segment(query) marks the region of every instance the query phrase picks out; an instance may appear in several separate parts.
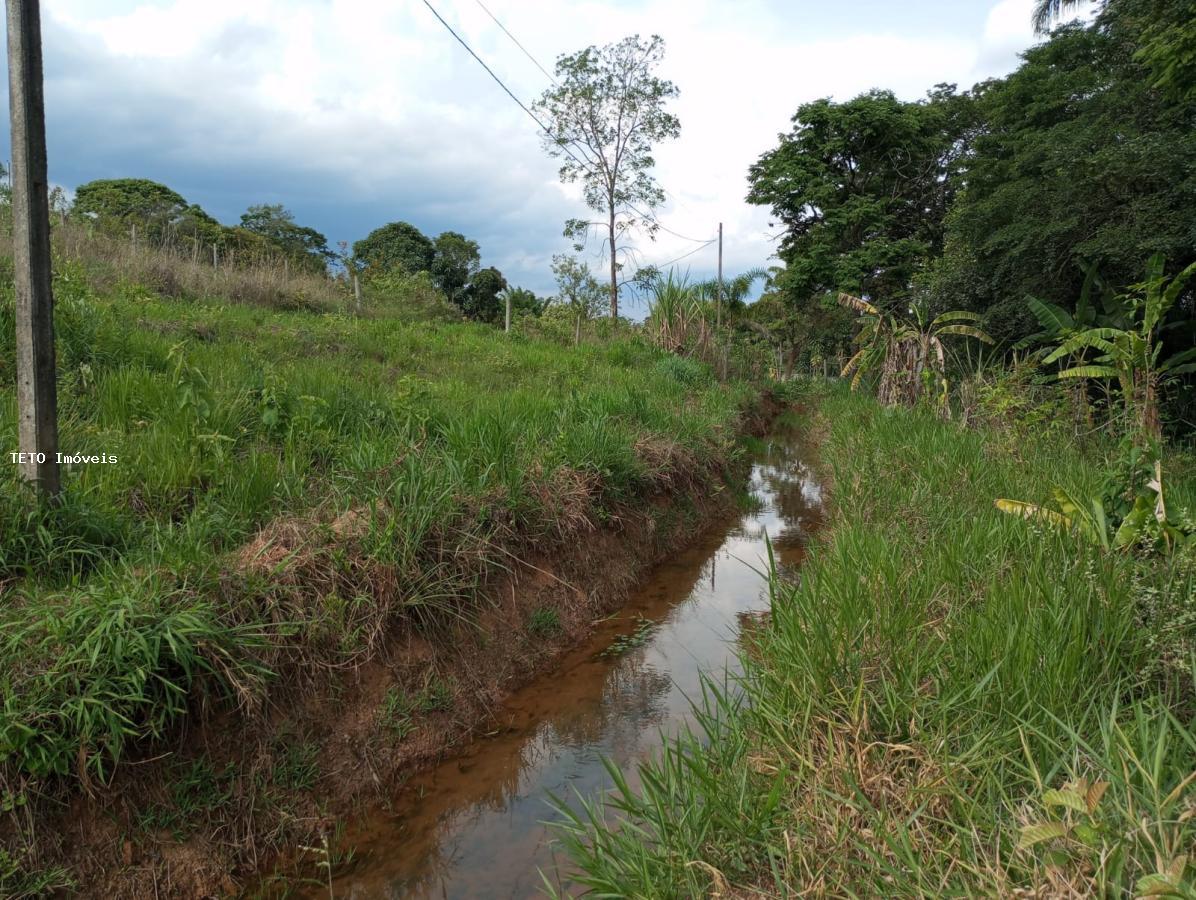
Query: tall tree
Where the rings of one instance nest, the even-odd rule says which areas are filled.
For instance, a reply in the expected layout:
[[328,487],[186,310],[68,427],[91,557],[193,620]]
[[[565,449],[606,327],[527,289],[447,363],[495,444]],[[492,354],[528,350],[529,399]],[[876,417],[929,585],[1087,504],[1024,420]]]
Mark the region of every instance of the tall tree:
[[586,204],[606,218],[598,222],[572,218],[566,223],[565,234],[581,244],[591,228],[605,229],[609,257],[611,318],[618,317],[618,277],[621,239],[630,229],[641,228],[653,237],[659,227],[650,212],[664,202],[664,194],[652,175],[654,143],[680,136],[680,121],[665,109],[666,102],[679,94],[674,84],[653,74],[664,55],[664,41],[657,35],[644,42],[637,34],[601,48],[592,46],[573,54],[559,57],[555,66],[557,85],[544,93],[535,106],[548,129],[544,142],[545,150],[562,161],[560,177],[564,183],[580,182]]
[[[966,145],[965,137],[971,124],[969,97],[955,93],[953,86],[940,86],[923,102],[904,102],[887,91],[872,91],[840,104],[824,98],[799,107],[791,132],[781,135],[779,146],[763,155],[749,170],[749,202],[769,206],[784,230],[777,255],[787,264],[777,275],[776,285],[796,309],[825,303],[826,294],[843,291],[864,296],[879,304],[897,306],[908,299],[916,272],[942,247],[944,214],[954,195],[956,182],[951,176]],[[846,329],[837,334],[839,344],[848,338]]]
[[77,188],[73,210],[74,214],[101,224],[123,229],[135,224],[145,239],[159,243],[172,236],[198,237],[210,242],[219,236],[221,225],[198,205],[188,203],[182,196],[165,185],[147,179],[123,178],[91,181]]
[[977,87],[977,106],[985,125],[973,143],[967,166],[967,188],[959,194],[949,217],[947,251],[931,273],[941,309],[961,306],[986,312],[985,329],[997,339],[1017,339],[1038,329],[1024,299],[1030,294],[1072,310],[1085,277],[1078,261],[1095,263],[1105,280],[1121,287],[1137,280],[1145,260],[1161,251],[1176,271],[1196,258],[1196,110],[1191,103],[1176,103],[1151,86],[1147,69],[1135,59],[1142,21],[1121,16],[1116,1],[1091,26],[1058,28],[1050,40],[1026,52],[1023,64],[1010,76]]
[[334,255],[329,248],[326,237],[315,229],[297,225],[292,213],[281,204],[261,204],[250,206],[241,217],[241,229],[262,236],[288,257],[313,268],[323,269]]
[[1106,20],[1136,23],[1141,32],[1139,46],[1135,54],[1136,61],[1144,65],[1150,73],[1152,86],[1161,90],[1170,98],[1181,103],[1190,103],[1196,99],[1196,0],[1120,0],[1111,5],[1105,15]]
[[503,305],[499,298],[508,285],[506,279],[497,268],[489,267],[476,272],[472,277],[469,284],[462,293],[459,304],[466,316],[474,320],[492,323],[498,321],[503,311]]
[[399,268],[408,273],[413,273],[430,270],[435,253],[434,242],[413,225],[406,222],[393,222],[374,230],[365,238],[353,244],[353,257],[375,273],[381,274]]
[[434,240],[434,253],[429,271],[434,283],[446,296],[452,302],[460,304],[462,294],[480,269],[480,248],[476,242],[457,232],[445,231]]

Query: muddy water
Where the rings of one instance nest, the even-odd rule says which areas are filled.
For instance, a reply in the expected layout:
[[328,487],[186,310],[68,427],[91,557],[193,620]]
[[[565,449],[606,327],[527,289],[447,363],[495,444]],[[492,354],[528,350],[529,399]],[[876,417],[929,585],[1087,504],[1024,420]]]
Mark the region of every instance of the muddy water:
[[[651,755],[660,746],[662,733],[675,733],[691,716],[690,698],[700,697],[702,672],[718,677],[737,669],[736,644],[740,632],[769,606],[761,571],[766,565],[766,533],[783,568],[799,565],[808,533],[821,521],[821,490],[810,468],[808,453],[796,431],[787,429],[759,445],[751,474],[752,511],[696,539],[689,549],[655,570],[619,614],[600,624],[591,640],[566,656],[558,667],[513,695],[498,714],[488,734],[475,740],[464,752],[402,785],[389,805],[353,825],[346,837],[356,856],[331,885],[336,898],[519,898],[539,896],[544,877],[567,890],[567,861],[557,854],[546,822],[556,817],[548,796],[591,796],[611,785],[602,761],[605,756],[625,767]],[[602,651],[638,632],[633,647],[618,655]],[[327,885],[304,896],[328,897]]]

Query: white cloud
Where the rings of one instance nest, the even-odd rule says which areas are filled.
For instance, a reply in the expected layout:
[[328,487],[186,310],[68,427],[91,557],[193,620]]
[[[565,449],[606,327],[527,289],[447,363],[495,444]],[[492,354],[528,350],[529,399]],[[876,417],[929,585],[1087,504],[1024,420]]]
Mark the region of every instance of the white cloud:
[[[269,194],[303,212],[305,202],[328,221],[312,221],[333,239],[358,237],[389,219],[406,218],[431,231],[449,227],[479,238],[486,258],[514,279],[542,291],[549,290],[548,259],[568,246],[560,231],[564,219],[579,212],[574,193],[557,185],[556,163],[544,156],[534,125],[420,3],[385,0],[173,0],[102,5],[84,0],[46,0],[47,66],[53,160],[70,158],[81,179],[108,176],[120,164],[183,175],[189,198],[230,207],[225,219]],[[973,31],[936,27],[933,14],[914,18],[909,27],[872,27],[864,17],[852,33],[829,32],[793,3],[648,0],[632,5],[601,0],[565,4],[536,0],[489,0],[487,5],[547,68],[557,53],[639,32],[664,34],[669,45],[664,72],[678,84],[682,139],[657,152],[659,177],[674,198],[662,216],[667,226],[682,234],[706,238],[725,222],[729,271],[764,264],[773,246],[766,234],[767,212],[745,204],[747,166],[773,145],[800,103],[828,94],[842,100],[876,85],[912,98],[941,81],[970,82],[1012,68],[1016,53],[1030,43],[1029,0],[978,0]],[[530,101],[547,80],[475,2],[437,0],[436,7],[519,96]],[[663,232],[655,245],[640,242],[644,259],[660,262],[682,254],[695,245]],[[715,254],[709,249],[686,260],[697,272],[712,269]]]

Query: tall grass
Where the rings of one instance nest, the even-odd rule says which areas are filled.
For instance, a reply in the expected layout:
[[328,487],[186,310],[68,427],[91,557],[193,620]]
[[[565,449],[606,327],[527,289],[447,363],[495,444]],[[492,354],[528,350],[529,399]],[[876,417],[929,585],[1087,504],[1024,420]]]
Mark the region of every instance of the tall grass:
[[657,346],[671,353],[700,361],[725,380],[737,378],[759,379],[766,376],[773,363],[770,351],[760,345],[749,327],[744,331],[736,331],[733,308],[720,317],[716,303],[717,282],[690,283],[686,277],[670,270],[666,276],[658,278],[649,287],[649,313],[642,329]]
[[[0,468],[0,795],[29,779],[106,779],[135,744],[160,737],[209,696],[256,704],[274,671],[356,663],[370,654],[389,626],[427,624],[477,612],[476,583],[532,543],[580,539],[588,526],[655,490],[679,466],[700,481],[714,481],[734,449],[736,422],[752,391],[660,367],[666,355],[634,337],[572,350],[475,326],[394,314],[370,319],[321,309],[281,310],[278,302],[233,302],[220,275],[201,275],[180,296],[152,282],[127,247],[105,262],[67,244],[56,271],[60,379],[60,443],[64,452],[115,455],[117,464],[76,466],[65,471],[65,502],[45,508],[18,482],[14,466]],[[11,387],[0,388],[0,447],[16,447],[16,410]],[[0,334],[0,386],[13,384],[11,327]],[[11,280],[0,294],[0,326],[12,319]]]
[[[53,223],[52,236],[53,247],[60,260],[73,262],[87,269],[91,286],[106,293],[121,286],[126,290],[137,289],[170,298],[247,304],[282,309],[306,309],[327,310],[348,307],[348,290],[325,274],[289,262],[280,257],[220,255],[214,260],[210,247],[186,242],[167,244],[134,243],[125,235],[112,234],[87,223],[69,219]],[[0,228],[6,233],[11,228],[9,207],[0,208]]]
[[[1191,896],[1193,877],[1179,873],[1196,837],[1196,740],[1191,731],[1194,658],[1160,668],[1158,657],[1191,640],[1196,560],[1154,562],[1101,552],[1069,536],[1005,517],[992,505],[1007,492],[1045,499],[1055,484],[1093,494],[1101,466],[1065,445],[1023,440],[1015,454],[995,449],[985,432],[966,431],[919,411],[881,410],[870,400],[834,393],[822,407],[830,432],[823,453],[831,477],[836,521],[795,584],[772,578],[772,623],[745,661],[745,676],[732,693],[711,688],[694,729],[640,770],[642,786],[633,790],[620,774],[608,803],[589,801],[571,811],[560,836],[582,870],[581,880],[601,895],[646,897],[831,895],[840,896],[1129,896],[1170,879]],[[1161,648],[1153,608],[1180,610],[1182,637]],[[1193,483],[1174,485],[1172,504],[1193,508]]]

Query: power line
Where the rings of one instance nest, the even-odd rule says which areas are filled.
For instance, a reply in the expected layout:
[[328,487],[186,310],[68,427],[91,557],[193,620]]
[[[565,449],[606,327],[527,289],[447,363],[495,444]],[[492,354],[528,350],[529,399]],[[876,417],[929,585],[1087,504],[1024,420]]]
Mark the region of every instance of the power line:
[[[551,132],[537,116],[522,102],[456,32],[439,13],[428,0],[423,0],[425,5],[449,32],[486,71],[492,78],[517,105],[551,138],[553,137]],[[558,142],[558,146],[576,162],[584,168],[588,170],[588,165],[571,152],[567,146]]]
[[712,244],[717,242],[717,238],[714,238],[678,257],[669,261],[655,266],[658,269],[663,269],[699,252]]
[[[553,75],[549,73],[539,61],[487,7],[479,0],[474,0],[477,4],[502,31],[545,76],[554,84],[559,84]],[[653,214],[644,212],[628,203],[627,207],[645,219],[652,221],[660,228],[670,234],[681,239],[701,244],[708,243],[714,240],[698,239],[683,235],[666,226]],[[680,204],[680,200],[674,194],[661,184],[662,191]],[[479,62],[482,62],[454,31],[454,35]],[[533,115],[533,117],[544,131],[552,136],[546,127]],[[514,96],[500,80],[500,85],[514,100]],[[440,16],[436,14],[443,24],[452,31]],[[517,103],[527,111],[523,104],[516,99]],[[487,66],[487,71],[498,80]],[[425,4],[432,8],[427,0],[424,0]],[[573,158],[578,159],[570,153]],[[583,168],[587,168],[583,163]]]
[[549,80],[556,84],[556,80],[507,28],[503,24],[480,0],[474,0],[477,4],[495,23],[528,58]]
[[718,238],[706,239],[697,239],[680,234],[664,225],[652,215],[643,213],[636,208],[627,204],[630,209],[642,216],[651,220],[662,230],[679,238],[696,243],[706,244],[714,242]]

